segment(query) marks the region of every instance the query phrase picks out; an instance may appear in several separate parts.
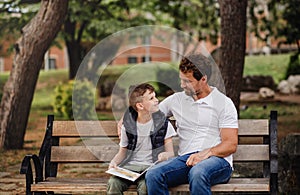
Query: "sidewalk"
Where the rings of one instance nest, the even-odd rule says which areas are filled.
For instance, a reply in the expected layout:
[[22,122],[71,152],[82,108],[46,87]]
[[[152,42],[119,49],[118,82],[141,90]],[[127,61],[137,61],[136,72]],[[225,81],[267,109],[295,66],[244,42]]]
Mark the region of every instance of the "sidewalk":
[[24,195],[25,193],[25,176],[20,174],[19,173],[20,165],[17,165],[9,167],[9,172],[0,172],[0,195]]
[[295,103],[300,104],[300,94],[286,95],[284,95],[276,93],[274,98],[272,99],[263,100],[259,98],[259,94],[256,92],[241,92],[241,97],[240,95],[241,102],[256,102],[260,101],[271,102],[276,102],[281,103],[279,102],[291,103]]

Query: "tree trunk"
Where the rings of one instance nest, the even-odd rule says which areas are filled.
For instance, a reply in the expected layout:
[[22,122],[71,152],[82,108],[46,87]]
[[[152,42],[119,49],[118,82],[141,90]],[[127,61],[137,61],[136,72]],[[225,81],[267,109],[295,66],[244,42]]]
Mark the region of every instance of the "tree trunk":
[[239,113],[240,95],[241,86],[244,66],[244,62],[246,43],[246,20],[247,0],[219,0],[220,7],[221,21],[221,54],[220,67],[221,71],[224,81],[226,90],[226,94],[232,99]]
[[24,137],[26,130],[27,123],[35,88],[40,70],[43,63],[44,55],[53,40],[56,36],[60,29],[67,11],[68,1],[54,0],[43,0],[41,3],[40,9],[37,14],[22,30],[22,35],[15,45],[15,53],[12,71],[8,80],[4,87],[3,95],[0,108],[0,148],[11,149],[18,149],[23,147]]
[[66,34],[65,41],[69,58],[69,79],[73,79],[76,77],[77,71],[79,67],[82,60],[82,49],[80,43],[81,45],[81,39],[76,39],[76,27],[77,23],[75,21],[71,22],[70,18],[68,16],[64,23],[64,30]]

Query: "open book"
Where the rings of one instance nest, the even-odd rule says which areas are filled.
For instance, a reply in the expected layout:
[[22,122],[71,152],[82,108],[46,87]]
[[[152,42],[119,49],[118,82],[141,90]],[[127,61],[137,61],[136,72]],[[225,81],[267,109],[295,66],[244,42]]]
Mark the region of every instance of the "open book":
[[135,181],[143,175],[153,166],[159,162],[157,161],[156,161],[141,173],[139,173],[120,167],[111,168],[105,172],[122,178],[135,182],[133,181]]

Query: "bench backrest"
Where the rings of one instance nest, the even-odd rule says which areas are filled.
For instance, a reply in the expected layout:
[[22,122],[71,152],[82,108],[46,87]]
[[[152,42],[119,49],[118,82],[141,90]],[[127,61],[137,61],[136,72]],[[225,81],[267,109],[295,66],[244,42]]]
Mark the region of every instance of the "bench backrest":
[[[46,135],[40,153],[46,155],[45,166],[50,166],[50,172],[45,174],[45,176],[57,176],[57,163],[88,163],[109,162],[114,156],[118,150],[117,121],[54,121],[53,115],[49,115],[48,119]],[[275,155],[277,159],[277,148],[272,148],[271,151],[272,140],[277,142],[277,127],[276,122],[277,118],[277,114],[272,118],[272,111],[271,113],[271,119],[243,119],[239,120],[239,144],[236,152],[233,156],[234,158],[234,162],[263,162],[264,170],[264,176],[268,176],[270,173],[270,159]],[[45,146],[51,141],[51,148]],[[178,143],[175,137],[174,144]],[[275,119],[275,123],[271,121]],[[68,141],[68,139],[72,140],[74,141]],[[76,141],[73,140],[77,137]]]

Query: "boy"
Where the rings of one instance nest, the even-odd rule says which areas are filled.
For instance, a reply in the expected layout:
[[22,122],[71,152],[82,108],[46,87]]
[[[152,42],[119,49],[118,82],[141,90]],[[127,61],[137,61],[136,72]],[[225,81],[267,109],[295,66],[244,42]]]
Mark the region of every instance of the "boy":
[[[174,156],[172,140],[172,136],[177,135],[173,127],[168,121],[163,113],[158,109],[158,100],[156,96],[152,85],[144,83],[139,85],[130,87],[129,92],[129,108],[125,113],[123,119],[123,125],[121,129],[121,134],[120,147],[119,151],[111,161],[109,167],[110,168],[116,167],[117,165],[136,172],[141,172],[150,166],[153,162],[166,160]],[[114,176],[112,176],[108,182],[107,194],[122,194],[133,182]],[[136,181],[138,195],[147,194],[147,191],[144,176]]]

